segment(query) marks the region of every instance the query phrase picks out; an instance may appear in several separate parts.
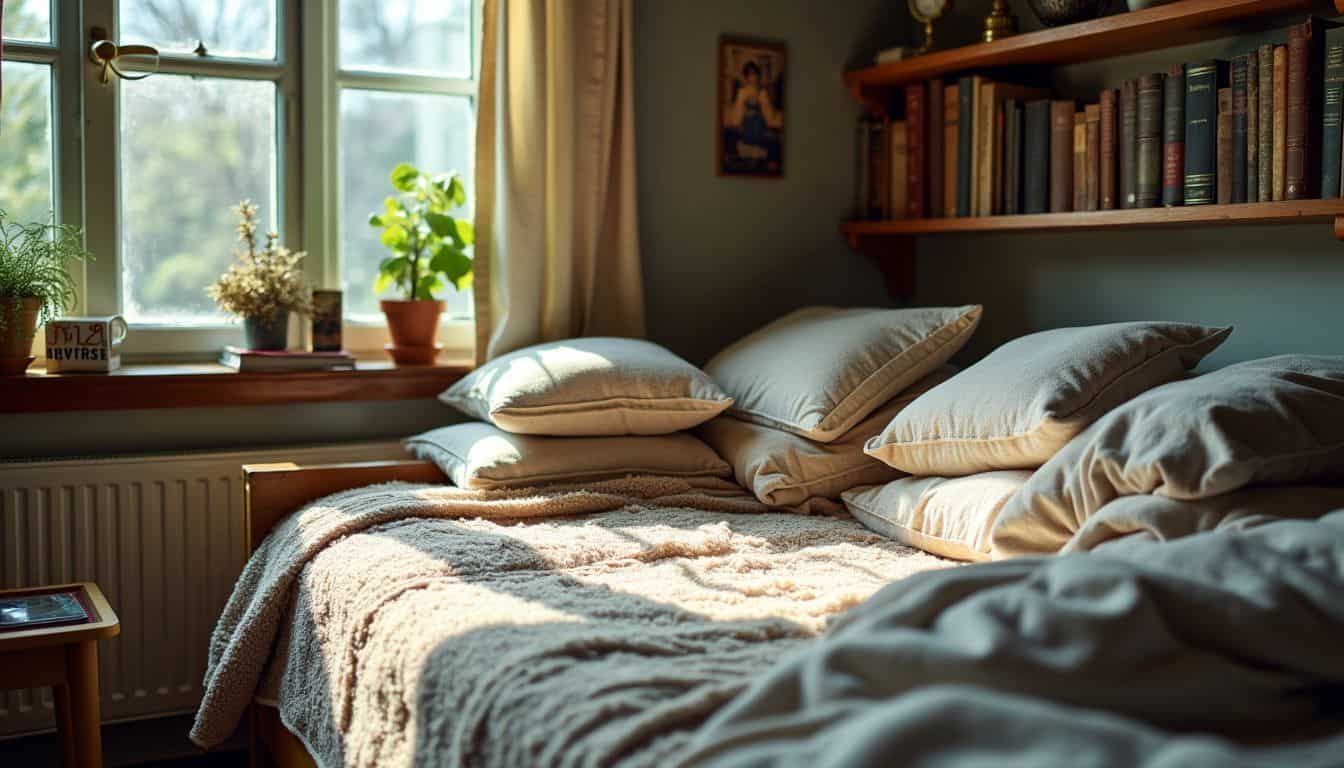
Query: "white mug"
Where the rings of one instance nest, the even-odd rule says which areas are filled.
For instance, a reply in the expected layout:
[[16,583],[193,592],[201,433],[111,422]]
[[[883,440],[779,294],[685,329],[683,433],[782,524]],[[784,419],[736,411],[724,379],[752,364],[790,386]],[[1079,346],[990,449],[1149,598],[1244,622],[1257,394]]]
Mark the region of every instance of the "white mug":
[[46,352],[48,372],[90,371],[107,372],[117,369],[120,365],[119,348],[127,336],[129,326],[120,315],[94,317],[70,317],[49,321],[46,326]]

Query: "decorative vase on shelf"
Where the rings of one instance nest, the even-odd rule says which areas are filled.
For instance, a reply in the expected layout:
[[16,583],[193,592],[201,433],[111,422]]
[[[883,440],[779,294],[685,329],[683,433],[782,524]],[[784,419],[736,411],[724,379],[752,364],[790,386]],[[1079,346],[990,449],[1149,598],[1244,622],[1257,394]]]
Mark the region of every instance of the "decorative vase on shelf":
[[270,317],[246,317],[243,322],[246,347],[252,350],[281,351],[287,349],[288,325],[289,314],[288,310],[280,310]]
[[1111,0],[1029,0],[1030,7],[1039,20],[1047,26],[1059,26],[1093,19],[1099,17],[1107,10]]

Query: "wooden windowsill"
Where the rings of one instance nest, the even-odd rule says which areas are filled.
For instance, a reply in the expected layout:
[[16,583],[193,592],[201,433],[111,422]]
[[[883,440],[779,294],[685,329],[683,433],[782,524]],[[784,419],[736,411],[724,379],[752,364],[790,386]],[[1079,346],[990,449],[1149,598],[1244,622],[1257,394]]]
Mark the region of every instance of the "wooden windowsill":
[[0,377],[0,413],[15,413],[266,405],[433,398],[472,370],[469,361],[443,361],[432,367],[396,367],[387,361],[359,362],[355,370],[289,372],[239,373],[218,364],[167,364],[127,365],[111,373],[82,373],[48,374],[41,368],[31,369],[25,376]]

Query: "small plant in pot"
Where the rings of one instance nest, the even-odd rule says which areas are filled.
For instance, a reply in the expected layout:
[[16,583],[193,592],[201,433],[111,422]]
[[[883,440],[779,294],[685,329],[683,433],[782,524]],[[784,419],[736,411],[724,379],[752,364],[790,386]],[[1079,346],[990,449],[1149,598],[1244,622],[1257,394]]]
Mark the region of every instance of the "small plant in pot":
[[0,375],[22,374],[34,359],[31,353],[33,340],[40,325],[74,307],[76,300],[74,279],[70,272],[71,263],[92,259],[83,246],[83,232],[79,227],[56,225],[52,219],[45,223],[17,223],[10,221],[6,213],[0,209]]
[[246,246],[235,252],[236,262],[207,289],[208,295],[227,313],[242,318],[247,348],[257,350],[284,350],[287,345],[288,318],[291,312],[302,314],[310,311],[311,291],[303,277],[302,262],[307,253],[292,251],[279,243],[278,233],[271,231],[266,234],[266,244],[259,249],[257,245],[257,206],[245,199],[233,209],[239,215],[238,238]]
[[393,169],[390,181],[399,194],[386,198],[383,212],[371,215],[369,225],[382,229],[381,241],[392,253],[379,263],[379,274],[373,290],[379,294],[393,287],[403,298],[381,300],[380,305],[387,319],[392,342],[386,349],[398,365],[433,364],[439,349],[435,338],[444,303],[434,297],[450,283],[456,290],[465,290],[471,285],[472,259],[468,252],[474,241],[474,230],[470,221],[452,216],[466,203],[466,190],[459,174],[429,175],[404,162]]

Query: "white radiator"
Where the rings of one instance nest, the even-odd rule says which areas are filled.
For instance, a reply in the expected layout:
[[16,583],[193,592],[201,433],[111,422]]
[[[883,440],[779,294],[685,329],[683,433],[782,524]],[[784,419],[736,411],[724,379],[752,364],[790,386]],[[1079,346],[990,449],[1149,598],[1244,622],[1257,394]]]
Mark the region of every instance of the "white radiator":
[[[79,581],[96,581],[120,619],[121,636],[99,643],[102,716],[106,722],[192,711],[199,700],[209,635],[243,563],[241,464],[286,461],[308,464],[407,458],[397,443],[369,443],[306,448],[123,458],[0,463],[0,589]],[[0,691],[0,737],[54,727],[50,689],[35,691]]]

